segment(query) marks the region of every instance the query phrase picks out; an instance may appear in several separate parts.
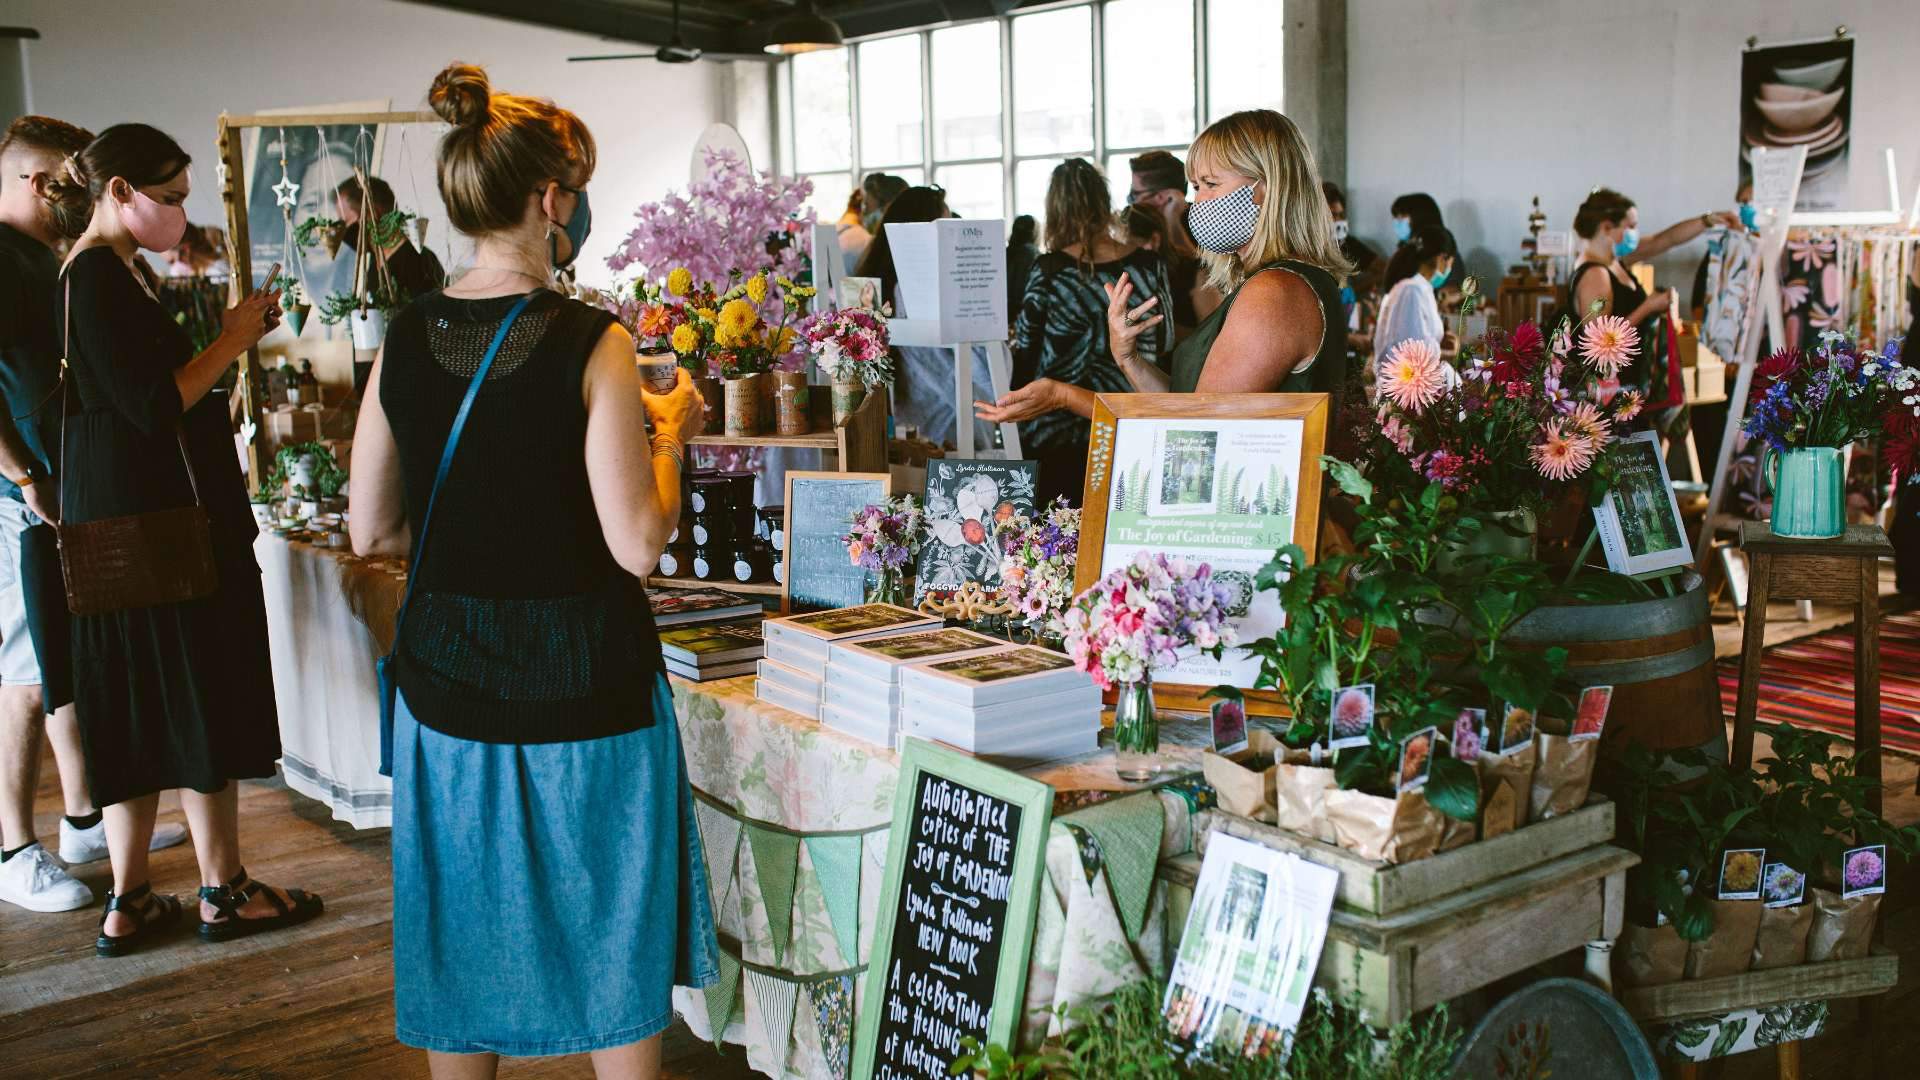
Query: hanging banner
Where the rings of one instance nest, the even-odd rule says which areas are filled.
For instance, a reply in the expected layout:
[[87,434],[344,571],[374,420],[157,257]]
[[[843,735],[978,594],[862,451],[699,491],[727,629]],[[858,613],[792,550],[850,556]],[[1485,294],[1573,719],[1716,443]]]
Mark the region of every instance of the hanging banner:
[[1805,147],[1808,156],[1795,210],[1801,212],[1850,210],[1849,179],[1854,43],[1850,38],[1805,43],[1750,49],[1743,54],[1740,99],[1741,132],[1740,175],[1743,181],[1751,178],[1753,150]]

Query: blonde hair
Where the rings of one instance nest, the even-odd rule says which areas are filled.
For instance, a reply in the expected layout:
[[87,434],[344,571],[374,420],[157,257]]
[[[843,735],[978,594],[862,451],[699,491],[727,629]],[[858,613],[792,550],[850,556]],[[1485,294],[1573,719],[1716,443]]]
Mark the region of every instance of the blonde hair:
[[1235,112],[1211,124],[1195,138],[1188,152],[1188,177],[1197,181],[1203,167],[1227,170],[1264,183],[1266,191],[1255,226],[1251,266],[1243,263],[1238,253],[1222,254],[1202,250],[1201,257],[1208,271],[1208,284],[1224,294],[1233,291],[1251,271],[1283,258],[1325,269],[1340,284],[1352,270],[1333,239],[1333,222],[1312,152],[1293,121],[1273,110],[1260,109]]
[[452,126],[441,142],[437,172],[439,188],[452,225],[466,235],[480,235],[520,224],[528,196],[550,177],[572,187],[584,186],[595,168],[596,152],[592,135],[577,115],[546,100],[492,91],[484,69],[456,61],[437,75],[428,94],[431,107]]

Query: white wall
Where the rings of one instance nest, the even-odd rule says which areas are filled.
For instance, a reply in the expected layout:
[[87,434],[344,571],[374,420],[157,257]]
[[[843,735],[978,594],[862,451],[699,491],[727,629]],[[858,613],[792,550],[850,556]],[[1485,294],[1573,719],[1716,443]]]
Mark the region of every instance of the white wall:
[[[1357,233],[1384,250],[1392,247],[1389,204],[1397,194],[1425,190],[1437,199],[1473,272],[1494,277],[1519,258],[1532,196],[1539,194],[1552,228],[1568,228],[1580,200],[1598,183],[1618,188],[1639,202],[1643,235],[1707,209],[1729,208],[1737,178],[1738,92],[1742,46],[1749,35],[1765,44],[1825,36],[1843,22],[1856,38],[1852,173],[1856,199],[1867,209],[1886,208],[1882,147],[1895,147],[1904,211],[1920,178],[1920,8],[1916,0],[1666,0],[1348,0],[1348,209]],[[1659,262],[1660,281],[1685,290],[1702,250],[1696,243]]]
[[[595,134],[600,162],[591,187],[596,221],[580,263],[583,282],[607,281],[604,259],[629,228],[632,208],[686,183],[692,142],[707,124],[722,117],[724,66],[707,63],[671,67],[647,60],[569,64],[567,55],[630,51],[589,36],[522,25],[391,0],[329,0],[295,5],[244,0],[5,0],[5,22],[36,28],[43,37],[30,43],[30,98],[34,110],[98,130],[118,121],[146,121],[174,135],[196,160],[195,191],[187,206],[191,221],[225,224],[214,181],[216,119],[220,113],[385,98],[397,109],[423,108],[431,79],[455,58],[485,66],[496,89],[551,98],[580,115]],[[408,177],[400,167],[398,138],[390,133],[380,171],[393,183],[400,204],[433,218],[431,244],[445,256],[446,228],[433,178],[434,128],[419,127],[407,135]]]

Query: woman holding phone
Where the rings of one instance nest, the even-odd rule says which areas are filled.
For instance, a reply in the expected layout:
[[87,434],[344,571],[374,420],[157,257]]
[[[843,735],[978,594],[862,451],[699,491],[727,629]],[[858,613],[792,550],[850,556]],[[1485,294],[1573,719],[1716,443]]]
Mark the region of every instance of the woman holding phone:
[[77,238],[63,273],[60,316],[67,339],[66,421],[59,474],[64,525],[201,505],[207,514],[217,588],[205,598],[72,617],[75,704],[95,800],[103,809],[114,879],[95,945],[100,956],[124,956],[164,934],[182,918],[181,902],[149,888],[147,857],[160,791],[179,788],[200,869],[199,935],[219,942],[307,921],[321,913],[320,898],[252,881],[239,857],[237,779],[273,776],[280,750],[262,589],[252,547],[257,531],[235,458],[221,378],[280,318],[277,289],[261,289],[224,312],[221,335],[200,354],[155,297],[155,281],[140,253],[170,251],[185,233],[190,158],[172,138],[144,124],[110,126],[68,163],[52,190],[61,231]]

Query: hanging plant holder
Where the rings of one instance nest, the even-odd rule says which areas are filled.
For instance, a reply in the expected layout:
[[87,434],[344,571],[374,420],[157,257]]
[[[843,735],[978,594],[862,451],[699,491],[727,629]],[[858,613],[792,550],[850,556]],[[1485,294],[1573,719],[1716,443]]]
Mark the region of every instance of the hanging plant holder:
[[343,241],[342,229],[338,228],[326,228],[321,231],[321,240],[329,259],[336,258]]
[[311,305],[303,301],[286,304],[285,311],[287,322],[297,338],[301,335],[311,309]]
[[385,312],[377,308],[358,309],[352,314],[351,325],[354,348],[358,350],[377,350],[383,342],[385,331]]

